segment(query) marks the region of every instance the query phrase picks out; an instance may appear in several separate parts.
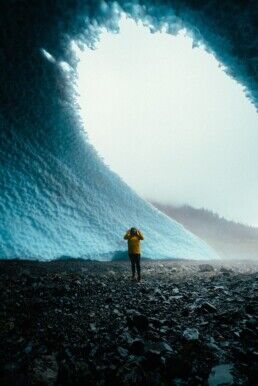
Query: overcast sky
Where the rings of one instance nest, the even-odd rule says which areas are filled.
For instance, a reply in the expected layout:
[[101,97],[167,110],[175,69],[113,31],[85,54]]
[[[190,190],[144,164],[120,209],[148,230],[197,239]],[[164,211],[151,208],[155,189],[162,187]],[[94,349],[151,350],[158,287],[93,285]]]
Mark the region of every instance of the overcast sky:
[[192,39],[182,32],[176,37],[163,33],[151,34],[147,28],[130,20],[122,19],[120,33],[116,35],[104,31],[95,51],[87,50],[80,54],[78,86],[80,97],[81,113],[91,142],[107,164],[144,198],[156,200],[163,203],[184,204],[210,209],[227,218],[253,225],[258,225],[258,118],[254,107],[245,96],[242,86],[227,76],[213,56],[201,48],[192,48]]

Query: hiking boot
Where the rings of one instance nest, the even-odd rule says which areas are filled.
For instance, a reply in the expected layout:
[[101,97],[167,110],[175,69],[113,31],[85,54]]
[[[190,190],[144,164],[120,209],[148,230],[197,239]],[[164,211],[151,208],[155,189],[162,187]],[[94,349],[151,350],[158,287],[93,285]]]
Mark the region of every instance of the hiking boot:
[[136,277],[135,276],[131,276],[131,281],[135,281],[136,279]]
[[141,280],[141,276],[139,276],[141,275],[137,276],[137,282],[140,282]]

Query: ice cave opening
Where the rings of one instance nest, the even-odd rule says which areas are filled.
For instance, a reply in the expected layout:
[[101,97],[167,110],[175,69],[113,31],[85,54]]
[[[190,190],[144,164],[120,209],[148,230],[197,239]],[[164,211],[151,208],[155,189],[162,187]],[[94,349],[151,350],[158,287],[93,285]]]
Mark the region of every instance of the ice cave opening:
[[[69,42],[74,41],[90,46],[95,46],[101,28],[106,27],[112,32],[117,31],[117,23],[122,11],[136,20],[149,24],[153,32],[163,30],[176,35],[183,25],[194,35],[194,45],[204,42],[217,56],[231,75],[245,86],[250,100],[257,105],[257,66],[255,2],[226,2],[208,1],[177,0],[153,2],[149,0],[133,1],[81,1],[35,2],[25,1],[4,2],[0,3],[1,65],[0,82],[1,108],[0,113],[1,157],[0,179],[4,186],[0,194],[1,215],[0,232],[0,257],[5,258],[19,257],[49,260],[62,255],[106,260],[126,249],[121,236],[131,224],[140,224],[148,242],[144,244],[143,256],[153,258],[181,258],[206,259],[218,257],[210,247],[179,224],[162,214],[143,199],[115,173],[103,163],[91,144],[85,138],[84,128],[91,130],[93,123],[78,118],[72,86],[77,63],[69,48]],[[245,163],[257,150],[247,153],[244,145],[241,155],[245,161],[240,166],[245,183],[254,173],[255,165],[245,174]],[[246,137],[234,137],[229,130],[227,135],[236,141],[245,143]],[[207,129],[201,139],[213,138],[212,132]],[[257,141],[253,131],[253,147]],[[249,205],[251,195],[247,195]],[[195,189],[200,189],[198,182]]]
[[[190,31],[183,27],[175,36],[162,29],[150,34],[150,28],[141,21],[137,22],[123,14],[119,23],[119,31],[115,34],[103,28],[94,49],[80,50],[74,42],[71,47],[78,60],[78,68],[77,89],[80,112],[89,140],[107,165],[144,198],[153,201],[182,205],[189,204],[195,207],[204,207],[230,219],[245,222],[255,223],[254,213],[256,196],[253,186],[258,158],[254,145],[258,140],[257,114],[254,106],[245,94],[245,87],[226,74],[226,69],[204,45],[196,43]],[[240,213],[238,204],[244,194],[250,198],[250,207]],[[239,188],[239,182],[245,180],[245,191]]]

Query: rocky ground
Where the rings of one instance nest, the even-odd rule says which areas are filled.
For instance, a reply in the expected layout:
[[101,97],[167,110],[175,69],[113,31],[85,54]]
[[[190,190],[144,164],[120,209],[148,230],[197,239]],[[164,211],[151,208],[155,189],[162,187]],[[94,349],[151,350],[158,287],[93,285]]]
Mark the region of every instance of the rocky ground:
[[130,282],[129,262],[105,262],[69,260],[49,262],[0,261],[0,385],[24,385],[113,385],[159,385],[258,385],[258,343],[257,339],[258,325],[257,295],[258,283],[258,263],[236,262],[232,263],[218,262],[206,264],[190,261],[142,261],[143,279],[141,283]]

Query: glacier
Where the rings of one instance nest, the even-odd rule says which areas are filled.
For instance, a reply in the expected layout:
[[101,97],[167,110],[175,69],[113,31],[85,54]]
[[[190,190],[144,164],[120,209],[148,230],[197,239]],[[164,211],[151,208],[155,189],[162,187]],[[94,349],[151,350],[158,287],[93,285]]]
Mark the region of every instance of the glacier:
[[[98,37],[99,29],[104,26],[116,32],[120,9],[136,19],[140,18],[150,25],[152,30],[159,30],[165,26],[168,33],[176,33],[183,25],[195,36],[197,42],[205,43],[230,70],[230,75],[239,78],[248,89],[250,98],[256,103],[257,87],[253,46],[255,26],[252,20],[252,5],[248,6],[245,13],[236,5],[233,13],[229,7],[222,7],[218,16],[216,1],[209,1],[209,7],[202,7],[201,0],[197,5],[190,0],[165,2],[138,1],[83,1],[79,0],[48,2],[41,0],[34,3],[28,0],[0,3],[1,66],[0,85],[0,258],[35,258],[47,260],[62,256],[81,257],[93,259],[106,260],[119,256],[127,249],[122,235],[131,226],[139,227],[145,236],[142,255],[151,258],[183,258],[200,259],[217,258],[215,252],[201,240],[154,208],[140,197],[106,166],[88,141],[78,111],[73,84],[76,74],[76,59],[68,48],[71,41],[76,40],[91,48]],[[238,24],[241,49],[237,49],[238,40],[234,38]],[[241,25],[250,25],[243,35]],[[67,74],[62,68],[69,68]],[[243,63],[242,57],[248,58]]]
[[179,224],[171,220],[142,199],[103,163],[85,137],[82,131],[78,130],[78,137],[68,144],[64,136],[63,148],[56,153],[52,151],[40,139],[23,137],[23,133],[9,130],[9,137],[1,135],[4,145],[1,149],[1,169],[0,173],[2,184],[0,201],[1,211],[0,238],[0,258],[36,258],[46,260],[62,256],[81,257],[93,259],[106,260],[122,255],[127,246],[123,238],[124,232],[133,225],[138,225],[146,237],[143,243],[143,256],[151,258],[188,258],[203,259],[216,257],[215,252],[203,242],[186,230]]

